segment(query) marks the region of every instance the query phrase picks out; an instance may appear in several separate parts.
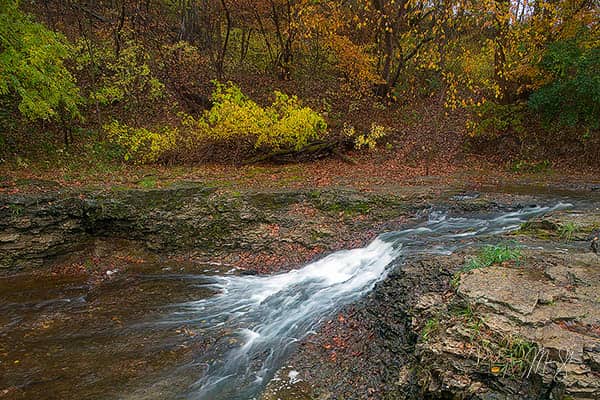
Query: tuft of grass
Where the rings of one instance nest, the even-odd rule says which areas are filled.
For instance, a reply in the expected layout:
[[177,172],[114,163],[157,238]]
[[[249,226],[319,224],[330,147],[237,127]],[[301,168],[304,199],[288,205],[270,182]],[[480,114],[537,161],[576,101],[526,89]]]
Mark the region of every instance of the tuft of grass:
[[456,315],[461,318],[469,322],[472,322],[476,316],[475,311],[472,305],[470,303],[466,305],[467,306],[456,308],[458,309],[453,310]]
[[11,212],[11,214],[13,218],[17,218],[23,214],[25,210],[23,206],[18,205],[14,204],[11,204],[8,206]]
[[422,341],[426,341],[433,335],[438,331],[440,326],[439,321],[437,318],[432,318],[428,320],[423,328],[421,335]]
[[523,377],[531,366],[539,351],[538,346],[534,343],[520,336],[504,335],[490,330],[486,328],[484,319],[476,314],[475,311],[468,307],[457,311],[459,318],[461,318],[460,324],[465,328],[464,332],[473,350],[477,355],[477,365],[483,363],[487,364],[488,371],[496,375],[515,377]]
[[505,262],[512,261],[519,262],[522,258],[522,254],[520,249],[506,244],[500,244],[498,245],[489,245],[484,247],[477,256],[469,260],[462,269],[463,272],[471,271],[476,269],[485,268],[495,264],[501,264]]
[[150,176],[142,178],[139,182],[138,181],[139,186],[145,189],[152,189],[157,187],[157,179],[154,177]]
[[456,291],[460,285],[460,280],[461,276],[460,271],[455,273],[454,273],[450,281],[450,285],[454,291]]
[[561,224],[558,231],[560,238],[566,241],[571,241],[574,237],[578,230],[578,228],[576,224],[572,222],[568,222],[564,224]]
[[533,361],[538,350],[538,346],[534,343],[520,337],[506,336],[499,341],[498,358],[492,365],[500,369],[500,373],[504,376],[523,376],[530,366]]

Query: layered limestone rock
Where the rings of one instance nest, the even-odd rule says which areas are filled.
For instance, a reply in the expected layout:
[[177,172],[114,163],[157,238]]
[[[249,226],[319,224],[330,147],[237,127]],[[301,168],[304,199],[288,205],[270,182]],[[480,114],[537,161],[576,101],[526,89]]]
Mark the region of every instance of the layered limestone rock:
[[56,256],[71,253],[87,246],[97,238],[114,238],[138,241],[149,249],[160,253],[178,251],[229,252],[239,250],[255,252],[291,243],[298,246],[327,248],[344,237],[353,237],[372,228],[374,224],[385,223],[422,206],[421,199],[391,195],[365,194],[350,190],[235,192],[225,192],[195,184],[181,185],[158,189],[130,189],[99,192],[66,192],[54,191],[40,194],[0,195],[0,269],[13,271],[39,266]]
[[[528,252],[527,262],[519,266],[494,266],[463,273],[457,291],[458,297],[454,312],[451,305],[445,305],[447,314],[455,316],[440,321],[436,332],[418,345],[421,362],[431,365],[429,373],[434,377],[429,383],[428,390],[439,393],[447,391],[491,399],[487,394],[500,392],[508,398],[549,398],[596,399],[600,397],[600,258],[591,252],[560,254],[543,251]],[[421,300],[427,304],[431,303],[429,294]]]

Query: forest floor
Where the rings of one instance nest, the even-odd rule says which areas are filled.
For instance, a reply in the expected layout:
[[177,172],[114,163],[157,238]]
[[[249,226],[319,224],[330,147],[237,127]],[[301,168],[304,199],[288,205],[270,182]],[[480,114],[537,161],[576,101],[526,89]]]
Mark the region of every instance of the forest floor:
[[471,156],[456,160],[438,159],[430,161],[412,160],[406,154],[384,150],[372,153],[352,155],[356,163],[349,163],[339,158],[329,158],[299,163],[246,165],[210,164],[174,166],[152,165],[133,165],[88,160],[84,158],[62,159],[41,162],[0,163],[0,193],[39,192],[69,188],[82,190],[167,188],[181,182],[194,182],[222,190],[325,188],[349,188],[362,191],[381,191],[400,186],[421,186],[450,185],[471,186],[475,189],[482,185],[507,185],[519,183],[575,189],[588,185],[600,185],[600,176],[594,167],[575,168],[572,164],[555,164],[520,162],[498,163]]

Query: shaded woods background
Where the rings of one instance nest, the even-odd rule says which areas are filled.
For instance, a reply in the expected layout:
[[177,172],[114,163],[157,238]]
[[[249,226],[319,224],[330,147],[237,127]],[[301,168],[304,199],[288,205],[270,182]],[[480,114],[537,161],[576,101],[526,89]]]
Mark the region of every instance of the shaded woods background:
[[342,1],[296,0],[59,0],[27,1],[5,0],[0,7],[0,156],[5,163],[30,158],[52,158],[58,154],[131,163],[250,162],[347,155],[349,151],[376,149],[392,153],[400,147],[412,146],[415,158],[452,157],[467,151],[500,161],[508,158],[535,160],[571,159],[574,163],[597,163],[600,159],[600,66],[599,3],[594,0],[527,1],[499,0],[469,1],[362,0]]

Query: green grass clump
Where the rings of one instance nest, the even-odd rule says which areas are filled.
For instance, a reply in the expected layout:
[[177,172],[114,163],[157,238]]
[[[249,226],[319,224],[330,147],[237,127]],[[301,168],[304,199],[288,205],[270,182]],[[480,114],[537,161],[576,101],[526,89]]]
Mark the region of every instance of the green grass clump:
[[428,320],[423,328],[421,335],[422,341],[426,341],[432,336],[439,330],[440,326],[439,320],[436,318],[432,318]]
[[151,176],[149,177],[145,177],[143,178],[138,182],[139,186],[145,189],[152,189],[157,187],[158,183],[156,178]]
[[502,376],[519,376],[523,377],[526,372],[530,367],[538,352],[538,345],[523,338],[510,336],[505,336],[500,340],[497,352],[498,357],[492,364],[492,370],[494,371],[498,369]]
[[578,229],[577,225],[572,222],[568,222],[559,226],[559,234],[560,238],[566,241],[570,241],[574,238],[576,233],[577,233]]
[[522,257],[521,249],[505,244],[501,244],[499,245],[491,245],[485,246],[477,256],[469,260],[469,261],[463,268],[464,272],[487,267],[496,264],[501,264],[508,261],[520,261]]

